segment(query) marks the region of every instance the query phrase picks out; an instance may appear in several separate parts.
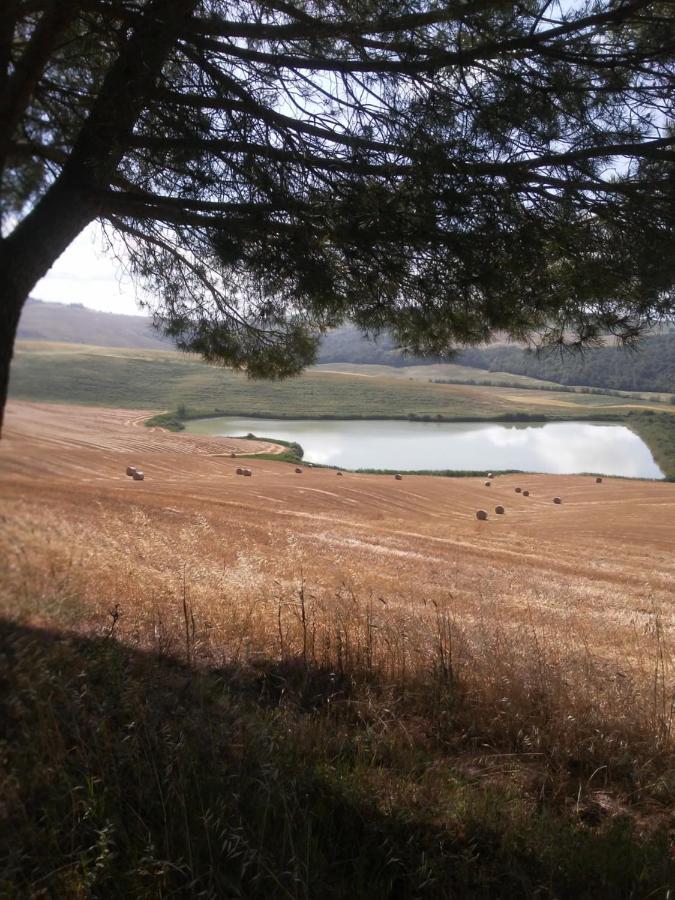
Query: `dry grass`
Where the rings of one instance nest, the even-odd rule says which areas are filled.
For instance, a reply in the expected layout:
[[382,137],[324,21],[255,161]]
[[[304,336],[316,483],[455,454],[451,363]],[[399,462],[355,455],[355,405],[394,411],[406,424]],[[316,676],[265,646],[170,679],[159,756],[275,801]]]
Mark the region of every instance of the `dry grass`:
[[[1,549],[9,563],[3,581],[2,614],[32,625],[69,625],[84,634],[104,634],[113,627],[117,638],[130,646],[210,666],[247,665],[262,660],[301,659],[305,664],[383,685],[440,727],[428,705],[436,702],[439,683],[461,693],[463,723],[487,749],[541,755],[548,762],[577,773],[579,766],[601,768],[587,786],[588,792],[628,772],[636,790],[661,795],[666,786],[657,783],[673,744],[673,667],[669,608],[652,596],[629,615],[615,597],[603,607],[588,589],[581,598],[554,575],[550,589],[519,583],[514,569],[495,567],[476,573],[457,556],[454,566],[426,584],[412,579],[430,563],[421,553],[390,546],[388,561],[407,576],[395,591],[386,572],[377,573],[359,565],[363,541],[317,541],[325,556],[312,558],[294,536],[258,533],[254,544],[243,522],[224,528],[210,511],[188,514],[177,509],[149,510],[136,503],[123,508],[100,501],[92,508],[51,508],[25,500],[6,511]],[[335,561],[331,578],[321,568],[327,556]]]
[[[16,427],[5,444],[0,554],[8,563],[2,576],[1,615],[25,626],[63,628],[87,637],[114,638],[128,648],[180,660],[197,670],[255,671],[276,665],[277,677],[266,682],[276,701],[318,713],[313,740],[334,746],[342,723],[351,723],[368,747],[368,784],[383,809],[392,797],[412,808],[422,803],[438,825],[445,815],[409,771],[399,777],[388,759],[393,741],[426,768],[451,765],[466,777],[510,792],[586,828],[605,828],[610,821],[631,819],[644,835],[668,826],[675,796],[673,768],[673,618],[675,486],[543,476],[528,478],[529,501],[514,496],[515,478],[494,479],[491,498],[505,503],[508,515],[479,524],[473,515],[484,488],[480,479],[394,479],[347,475],[336,488],[333,471],[309,471],[299,480],[290,466],[268,461],[254,464],[255,479],[235,478],[235,460],[193,455],[185,473],[180,435],[162,435],[162,447],[138,455],[148,480],[135,486],[124,474],[125,453],[75,445],[55,472],[49,463],[50,434],[26,434]],[[566,502],[558,509],[549,501],[557,492]]]

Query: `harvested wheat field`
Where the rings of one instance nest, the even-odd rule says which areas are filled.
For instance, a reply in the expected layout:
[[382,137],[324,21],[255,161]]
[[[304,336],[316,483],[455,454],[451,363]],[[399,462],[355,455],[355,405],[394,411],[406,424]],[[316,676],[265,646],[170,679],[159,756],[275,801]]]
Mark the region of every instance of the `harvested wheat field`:
[[[237,455],[284,449],[243,440],[210,438],[145,429],[137,411],[15,403],[10,405],[0,455],[3,503],[3,543],[11,561],[9,576],[14,582],[33,559],[35,572],[62,568],[76,582],[88,614],[100,616],[122,596],[135,597],[127,617],[138,636],[159,616],[171,619],[184,572],[197,619],[208,625],[209,643],[217,642],[217,629],[241,613],[264,619],[266,604],[293,593],[301,581],[329,607],[334,594],[365,604],[374,597],[378,618],[409,617],[410,641],[436,605],[449,613],[462,629],[505,627],[509,635],[509,657],[539,632],[554,653],[589,651],[622,670],[645,657],[656,621],[664,637],[672,626],[675,589],[675,484],[605,478],[602,484],[587,476],[512,475],[494,478],[488,499],[482,479],[409,476],[399,483],[390,477],[348,473],[336,484],[335,470],[305,468],[301,479],[290,464],[251,460],[252,479],[237,478]],[[125,468],[131,463],[146,473],[143,484],[126,477]],[[476,521],[476,511],[485,506],[489,521]],[[514,492],[515,484],[530,490],[528,498]],[[505,516],[494,515],[495,505],[505,506]]]
[[[576,614],[598,624],[593,643],[615,648],[615,631],[644,626],[658,609],[667,624],[675,585],[675,488],[674,484],[606,478],[601,485],[588,476],[510,475],[495,478],[488,495],[481,479],[409,476],[398,482],[390,477],[349,473],[337,484],[334,469],[305,468],[301,479],[292,466],[267,460],[250,460],[254,476],[249,482],[234,476],[239,463],[232,455],[279,452],[281,447],[238,439],[203,437],[144,428],[138,412],[15,402],[9,408],[0,454],[5,534],[37,517],[54,516],[51,529],[34,535],[31,545],[47,539],[53,552],[69,549],[72,559],[95,547],[102,565],[121,550],[128,567],[138,566],[144,577],[170,583],[177,566],[187,565],[201,594],[210,578],[213,590],[231,583],[265,589],[297,582],[302,572],[311,589],[332,590],[344,585],[357,594],[372,592],[398,607],[434,600],[455,609],[498,601],[501,618],[509,609],[509,621],[538,612],[553,624]],[[146,482],[138,485],[125,475],[130,463],[145,472]],[[477,523],[474,513],[484,505],[490,520]],[[516,484],[530,491],[530,497],[513,491]],[[502,518],[493,513],[499,503],[507,510]],[[563,498],[559,509],[552,505],[555,496]]]
[[[334,470],[305,468],[301,478],[290,464],[251,460],[252,479],[236,478],[237,461],[230,454],[274,450],[274,446],[231,439],[204,438],[145,429],[137,412],[23,403],[10,404],[0,455],[3,503],[2,541],[15,603],[24,579],[44,579],[35,608],[23,612],[42,621],[59,603],[59,590],[79,597],[81,627],[104,626],[109,609],[120,603],[119,633],[143,644],[168,639],[172,624],[183,616],[180,600],[185,579],[201,652],[223,655],[279,652],[278,606],[288,606],[288,642],[296,632],[294,606],[301,581],[320,616],[355,623],[351,610],[368,608],[380,624],[398,629],[396,656],[407,641],[413,655],[424,652],[426,628],[434,627],[439,609],[450,618],[466,644],[467,666],[477,652],[496,678],[528,657],[534,644],[544,656],[536,664],[577,670],[603,679],[597,686],[618,700],[628,672],[653,675],[656,654],[672,633],[675,587],[675,484],[606,478],[601,485],[589,476],[512,475],[494,478],[488,497],[482,479],[409,476],[399,482],[390,477],[348,473],[337,482]],[[136,483],[124,473],[130,463],[145,472],[145,481]],[[312,635],[313,651],[331,653],[318,631]],[[489,512],[488,522],[475,520],[481,506]],[[514,493],[515,484],[530,490],[529,497]],[[493,513],[496,505],[505,506],[505,516]]]
[[[584,476],[496,475],[489,490],[480,478],[360,475],[320,469],[248,457],[252,478],[236,477],[240,457],[261,444],[145,430],[138,412],[13,402],[0,447],[2,594],[0,613],[14,629],[19,684],[32,684],[47,633],[74,634],[90,643],[83,649],[57,650],[57,662],[39,663],[46,688],[25,693],[28,706],[65,688],[49,674],[69,660],[74,686],[96,662],[91,639],[101,641],[102,660],[110,667],[108,647],[154,659],[177,660],[193,672],[236,671],[235,686],[253,672],[243,698],[257,697],[255,734],[232,744],[259,758],[261,729],[269,734],[272,766],[279,765],[278,741],[292,742],[301,769],[309,759],[338,783],[347,777],[387,821],[395,812],[458,843],[465,882],[490,893],[493,867],[502,879],[504,846],[513,883],[503,896],[546,889],[542,896],[602,896],[603,885],[646,885],[666,897],[667,835],[673,833],[673,598],[675,594],[675,485]],[[158,683],[179,685],[159,695],[156,731],[192,727],[214,689],[165,672]],[[151,708],[138,692],[161,678],[148,662],[115,662],[140,681],[118,683],[131,726]],[[74,785],[104,758],[78,734]],[[223,731],[219,710],[227,708],[245,736],[240,700],[216,700],[208,738]],[[54,724],[53,751],[52,772],[69,758],[62,725]],[[532,862],[514,870],[509,841],[525,840]],[[471,828],[491,836],[477,869]],[[651,869],[631,855],[640,843],[658,849]],[[558,842],[558,815],[576,843]],[[580,845],[590,848],[576,870],[568,868]],[[442,891],[419,875],[430,896],[456,896]],[[211,828],[197,804],[193,828]],[[278,797],[265,778],[250,789]],[[454,857],[433,851],[440,872]],[[49,710],[35,706],[35,721],[52,721]],[[188,839],[178,822],[177,859]],[[126,475],[128,465],[145,473],[141,482]],[[194,707],[184,706],[187,688],[195,693]],[[204,743],[199,730],[187,755]],[[31,785],[34,768],[16,777]],[[259,809],[265,829],[267,799]],[[104,767],[116,767],[117,750]],[[629,857],[635,872],[620,868]],[[62,814],[53,806],[55,829]]]

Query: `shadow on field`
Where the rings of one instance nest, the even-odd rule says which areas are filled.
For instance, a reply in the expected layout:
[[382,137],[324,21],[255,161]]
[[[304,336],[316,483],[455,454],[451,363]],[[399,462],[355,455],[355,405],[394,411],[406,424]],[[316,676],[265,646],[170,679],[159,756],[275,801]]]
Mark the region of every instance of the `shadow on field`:
[[[602,897],[665,896],[671,871],[664,839],[640,840],[622,820],[597,833],[569,821],[556,821],[516,797],[464,782],[448,763],[417,745],[408,748],[405,766],[381,752],[373,720],[341,720],[330,708],[349,699],[350,682],[298,664],[259,666],[253,672],[196,671],[104,638],[90,639],[0,622],[0,895],[15,897],[122,897],[305,898]],[[431,767],[442,790],[432,809],[418,798],[417,791]]]

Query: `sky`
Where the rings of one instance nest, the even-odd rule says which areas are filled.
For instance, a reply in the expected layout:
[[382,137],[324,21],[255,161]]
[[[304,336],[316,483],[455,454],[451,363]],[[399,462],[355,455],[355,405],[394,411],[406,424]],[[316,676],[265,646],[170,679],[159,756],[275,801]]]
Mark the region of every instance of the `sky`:
[[67,303],[80,303],[94,309],[125,314],[148,315],[140,311],[136,303],[136,292],[133,283],[123,272],[119,264],[109,255],[104,254],[100,227],[93,223],[68,247],[49,272],[31,291],[31,296],[40,300]]

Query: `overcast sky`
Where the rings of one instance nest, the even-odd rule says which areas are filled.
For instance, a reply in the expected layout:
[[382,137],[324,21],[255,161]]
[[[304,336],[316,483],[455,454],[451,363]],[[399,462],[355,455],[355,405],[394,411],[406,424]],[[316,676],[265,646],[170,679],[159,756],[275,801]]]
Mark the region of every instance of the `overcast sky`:
[[135,302],[136,295],[133,283],[124,275],[115,260],[103,254],[100,227],[92,224],[73,242],[57,261],[47,275],[33,289],[31,296],[41,300],[68,303],[80,303],[94,309],[127,314],[142,314]]

